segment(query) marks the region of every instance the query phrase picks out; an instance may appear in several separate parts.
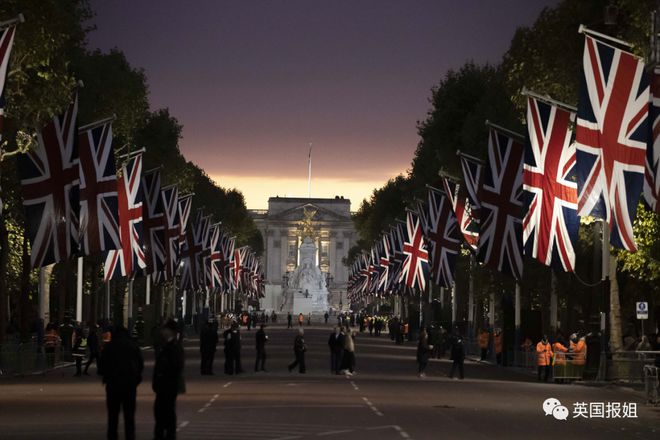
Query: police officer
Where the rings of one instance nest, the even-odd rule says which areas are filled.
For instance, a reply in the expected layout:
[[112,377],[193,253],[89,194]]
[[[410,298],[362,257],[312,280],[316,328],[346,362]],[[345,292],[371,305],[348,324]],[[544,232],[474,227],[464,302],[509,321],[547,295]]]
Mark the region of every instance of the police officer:
[[161,329],[164,344],[156,357],[153,375],[152,388],[156,395],[154,406],[155,425],[154,434],[154,439],[176,439],[176,399],[178,394],[186,391],[183,379],[184,358],[182,346],[177,339],[178,325],[175,321],[169,320]]

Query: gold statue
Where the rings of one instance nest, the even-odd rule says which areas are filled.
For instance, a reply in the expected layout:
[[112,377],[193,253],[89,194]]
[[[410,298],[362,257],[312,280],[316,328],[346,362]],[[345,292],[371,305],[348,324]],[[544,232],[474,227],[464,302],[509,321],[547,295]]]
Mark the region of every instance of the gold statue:
[[299,223],[298,228],[300,232],[303,239],[307,237],[314,238],[317,236],[317,232],[315,228],[313,223],[313,219],[317,212],[315,209],[306,207],[305,206],[303,216],[303,220]]

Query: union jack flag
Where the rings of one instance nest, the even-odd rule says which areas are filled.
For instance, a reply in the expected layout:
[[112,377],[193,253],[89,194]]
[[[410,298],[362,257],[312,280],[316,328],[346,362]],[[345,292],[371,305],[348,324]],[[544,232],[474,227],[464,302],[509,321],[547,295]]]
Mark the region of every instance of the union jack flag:
[[649,138],[646,154],[646,161],[644,187],[644,199],[648,207],[653,211],[660,215],[660,68],[656,67],[653,71],[651,85],[651,102],[649,110],[649,114],[652,121],[651,134]]
[[187,236],[188,224],[192,208],[192,195],[185,195],[180,197],[179,196],[178,204],[179,214],[180,236],[180,247],[183,246]]
[[224,234],[219,223],[212,226],[212,231],[210,241],[209,269],[210,275],[208,286],[213,289],[218,289],[222,287],[223,272],[223,252],[222,245]]
[[401,278],[402,271],[405,255],[403,250],[404,244],[408,239],[408,234],[405,222],[398,221],[391,231],[391,247],[392,251],[391,255],[388,291],[392,293],[398,292],[399,288],[402,283]]
[[198,209],[195,220],[190,228],[186,228],[185,239],[181,247],[182,272],[180,281],[181,285],[181,290],[193,291],[199,289],[200,285],[200,281],[199,272],[201,268],[200,261],[200,257],[203,250],[201,239],[201,232],[205,226],[208,220],[202,209]]
[[229,291],[233,290],[235,284],[233,267],[234,269],[235,242],[235,238],[231,237],[225,236],[222,243],[223,265],[223,274],[225,274],[223,283],[225,291]]
[[380,265],[379,275],[378,282],[377,291],[382,294],[386,293],[386,289],[388,284],[389,271],[390,265],[390,239],[390,233],[385,233],[381,238],[381,248],[379,265]]
[[[4,89],[8,67],[16,26],[12,25],[4,29],[0,30],[0,144],[1,146],[4,121],[4,110],[5,104]],[[3,205],[1,197],[0,200],[0,216],[2,213]]]
[[571,143],[572,132],[570,126],[574,120],[575,115],[571,112],[529,96],[527,109],[528,141],[526,145],[523,178],[525,216],[523,222],[523,240],[526,253],[546,265],[570,272],[574,270],[575,257],[574,244],[577,239],[579,220],[577,214],[577,185],[575,181],[575,145]]
[[79,172],[78,139],[76,123],[78,104],[77,95],[65,113],[56,117],[37,134],[38,143],[35,148],[24,155],[19,156],[18,162],[26,216],[26,230],[31,246],[31,262],[33,269],[66,260],[69,256],[78,251],[79,235]]
[[461,237],[457,221],[448,198],[445,194],[433,188],[429,188],[425,231],[424,232],[428,246],[433,281],[442,287],[449,288],[453,286],[455,267],[460,249]]
[[169,186],[161,189],[161,199],[165,221],[163,234],[164,238],[164,246],[165,262],[164,269],[157,273],[157,282],[161,282],[173,280],[176,274],[176,269],[178,264],[181,226],[180,226],[178,186]]
[[79,162],[80,184],[80,238],[83,255],[96,255],[106,251],[120,249],[121,245],[119,234],[117,179],[112,143],[113,139],[112,124],[109,122],[94,126],[81,132],[79,136],[79,146],[80,158]]
[[491,126],[489,132],[488,161],[478,195],[481,203],[480,216],[480,234],[478,244],[478,257],[481,262],[501,272],[510,274],[520,281],[523,267],[522,254],[522,205],[523,143],[502,130]]
[[442,180],[444,191],[452,207],[455,216],[459,225],[461,235],[469,250],[476,253],[479,234],[479,228],[477,219],[472,215],[473,211],[464,186],[451,180],[445,176]]
[[421,222],[418,214],[412,211],[408,211],[406,225],[407,237],[403,244],[403,248],[404,260],[402,266],[400,277],[400,282],[412,289],[416,288],[420,291],[424,291],[429,274],[429,266],[427,246],[424,239]]
[[107,251],[105,261],[105,281],[119,277],[131,277],[137,271],[146,267],[144,248],[144,240],[142,220],[143,216],[142,199],[140,188],[142,165],[142,155],[138,154],[128,159],[122,169],[117,181],[121,249]]
[[649,87],[642,60],[631,54],[586,36],[577,120],[576,135],[577,150],[578,212],[580,216],[592,216],[604,219],[608,224],[611,232],[610,241],[612,245],[632,252],[636,250],[633,233],[633,221],[636,215],[637,205],[643,187],[646,146],[648,138],[648,117]]
[[166,252],[165,229],[166,223],[161,194],[161,171],[157,169],[146,173],[142,178],[142,191],[144,198],[143,221],[145,236],[146,274],[153,274],[164,271],[166,264]]

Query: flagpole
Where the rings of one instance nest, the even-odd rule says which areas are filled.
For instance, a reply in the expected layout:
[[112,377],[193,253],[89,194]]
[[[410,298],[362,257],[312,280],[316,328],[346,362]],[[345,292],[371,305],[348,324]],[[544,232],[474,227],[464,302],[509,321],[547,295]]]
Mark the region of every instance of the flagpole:
[[308,198],[311,198],[311,182],[312,162],[312,144],[310,141],[309,145],[308,166]]
[[474,255],[471,251],[470,259],[469,272],[469,280],[468,303],[468,335],[470,342],[474,336],[474,277],[473,272],[476,267],[476,260]]
[[82,306],[83,284],[83,257],[79,256],[77,260],[77,279],[76,302],[76,322],[82,322]]
[[50,306],[49,302],[50,298],[50,275],[52,271],[53,265],[48,266],[40,268],[39,277],[39,318],[43,320],[44,327],[50,320],[49,311]]
[[106,124],[115,120],[116,120],[116,115],[113,115],[113,116],[102,119],[91,123],[80,127],[78,128],[78,132],[81,133],[86,131]]
[[600,38],[631,48],[633,47],[633,44],[605,34],[592,30],[588,28],[584,25],[580,24],[578,31],[578,33],[584,34]]
[[25,21],[24,15],[20,12],[15,18],[2,22],[0,22],[0,30],[2,30],[10,26],[20,23],[24,23]]
[[538,94],[524,87],[521,92],[521,95],[530,97],[537,100],[541,101],[547,104],[555,106],[560,107],[571,112],[577,112],[577,107],[572,106],[559,101],[553,99],[549,97]]
[[146,284],[145,301],[145,305],[150,305],[151,303],[151,274],[146,275]]

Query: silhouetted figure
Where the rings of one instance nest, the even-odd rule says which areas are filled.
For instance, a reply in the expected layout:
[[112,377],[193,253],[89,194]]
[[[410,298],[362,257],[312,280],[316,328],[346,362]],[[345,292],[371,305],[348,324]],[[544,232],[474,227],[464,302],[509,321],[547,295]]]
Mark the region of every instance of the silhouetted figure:
[[99,365],[99,372],[102,376],[106,389],[106,403],[108,415],[107,439],[113,440],[118,438],[118,425],[120,409],[123,410],[125,433],[125,439],[130,440],[135,439],[135,424],[136,390],[142,379],[142,374],[144,365],[141,351],[137,345],[131,340],[127,329],[122,326],[117,326],[112,333],[112,339],[104,347]]
[[233,323],[230,327],[223,332],[224,348],[225,362],[224,366],[224,370],[225,374],[232,375],[234,372],[234,363],[233,354],[231,348],[232,329]]
[[334,332],[330,334],[328,343],[331,355],[331,371],[335,374],[340,374],[342,362],[344,347],[344,340],[345,336],[339,327],[335,327]]
[[452,340],[451,351],[451,359],[453,362],[449,377],[453,378],[456,369],[458,369],[460,379],[464,379],[464,367],[465,351],[463,339],[459,334]]
[[299,368],[299,373],[303,374],[306,373],[305,359],[305,355],[306,349],[304,338],[304,331],[301,327],[294,341],[294,349],[295,359],[293,363],[289,364],[288,369],[290,373],[296,366]]
[[155,427],[154,434],[154,439],[176,439],[176,398],[179,393],[185,392],[183,377],[184,358],[183,349],[177,338],[178,330],[178,324],[170,319],[161,329],[164,344],[156,357],[153,376],[152,388],[156,395],[154,406]]
[[201,370],[201,375],[213,375],[213,364],[218,338],[216,327],[211,322],[207,322],[203,325],[200,337]]
[[288,313],[287,318],[287,329],[293,328],[292,327],[292,317],[291,313]]
[[260,371],[266,371],[265,366],[266,357],[265,346],[268,339],[264,329],[265,325],[262,324],[256,334],[256,338],[255,343],[256,351],[255,372]]
[[87,345],[89,354],[88,359],[85,366],[84,373],[85,375],[89,375],[88,370],[93,361],[97,363],[97,373],[99,368],[99,345],[98,325],[92,325],[89,330],[89,333],[87,339]]

